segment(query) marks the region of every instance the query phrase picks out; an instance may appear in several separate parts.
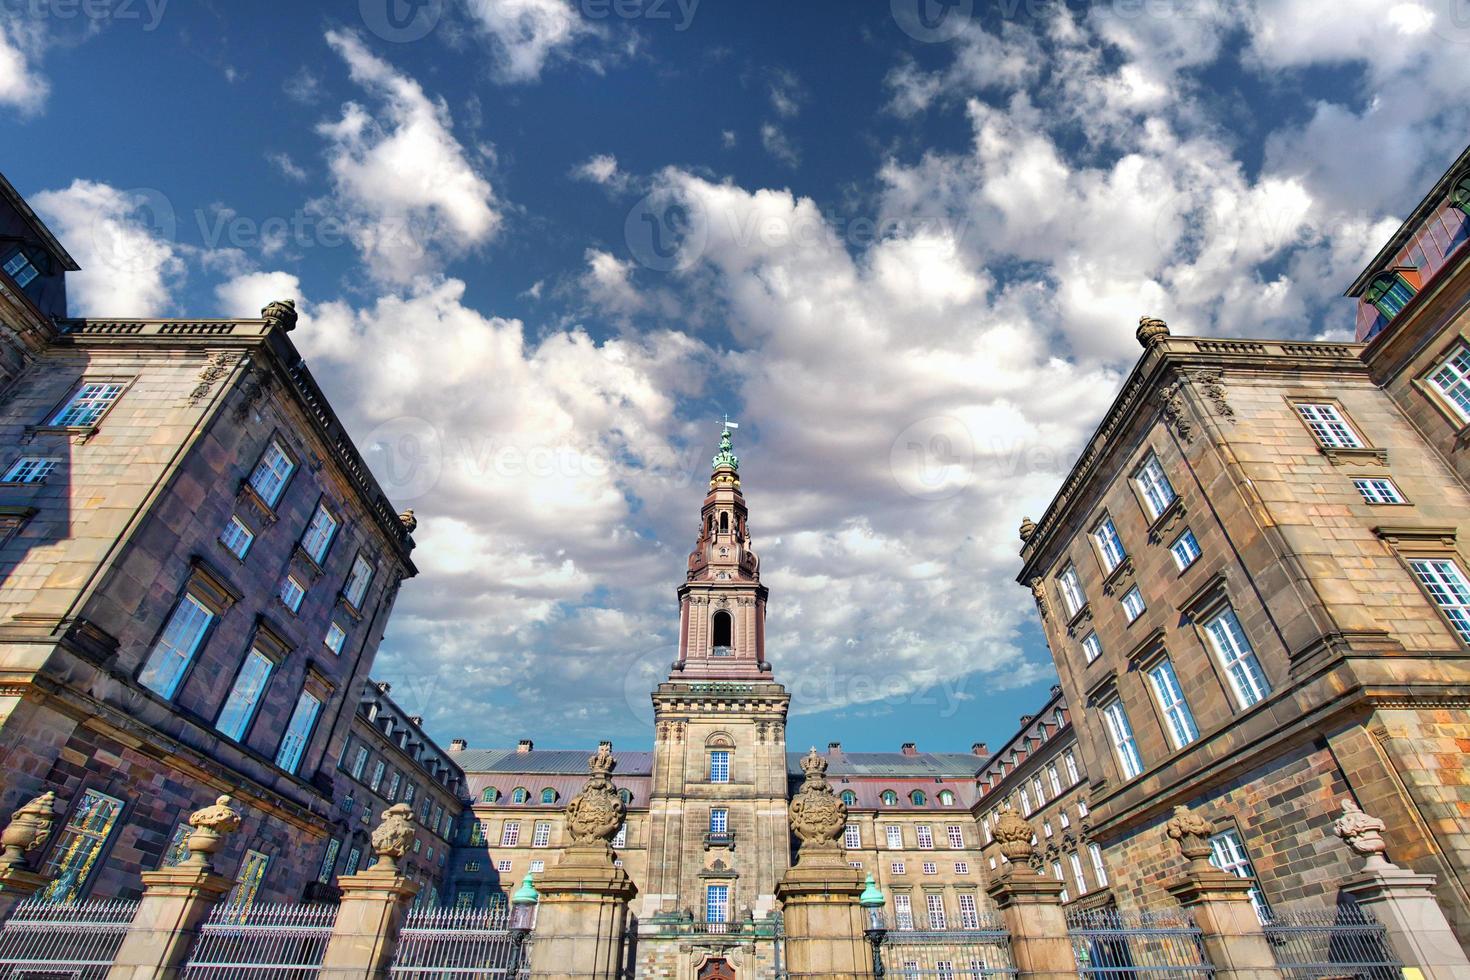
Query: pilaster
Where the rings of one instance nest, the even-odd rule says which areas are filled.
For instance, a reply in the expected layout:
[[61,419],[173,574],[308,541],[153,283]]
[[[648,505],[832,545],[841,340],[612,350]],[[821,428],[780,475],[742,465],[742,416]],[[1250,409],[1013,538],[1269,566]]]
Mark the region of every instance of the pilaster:
[[863,874],[847,865],[838,847],[808,852],[809,847],[804,847],[797,865],[787,870],[776,887],[776,895],[782,906],[786,935],[786,964],[790,975],[817,975],[842,978],[868,978],[872,976],[871,956],[864,938],[864,915],[859,901],[864,889]]
[[629,904],[638,891],[626,871],[613,865],[613,854],[604,841],[574,844],[565,851],[559,864],[543,873],[535,885],[540,897],[535,934],[530,951],[530,973],[537,980],[617,980],[621,975],[621,954]]

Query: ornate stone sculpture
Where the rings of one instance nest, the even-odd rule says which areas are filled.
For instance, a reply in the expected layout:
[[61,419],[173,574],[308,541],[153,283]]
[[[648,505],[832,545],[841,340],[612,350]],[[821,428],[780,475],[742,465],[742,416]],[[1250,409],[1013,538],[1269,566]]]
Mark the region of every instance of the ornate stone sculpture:
[[55,793],[47,791],[15,811],[10,822],[0,834],[0,843],[4,849],[0,857],[0,869],[24,868],[26,854],[44,844],[50,835],[57,815],[55,809]]
[[240,814],[231,807],[232,799],[227,795],[221,795],[216,800],[215,804],[198,810],[191,814],[188,823],[194,829],[185,842],[189,853],[186,864],[211,870],[213,857],[223,846],[225,835],[233,832],[239,828],[241,820]]
[[399,520],[406,531],[411,534],[418,528],[418,522],[413,509],[409,509],[399,515]]
[[1381,870],[1392,866],[1383,855],[1387,846],[1381,834],[1387,827],[1383,821],[1366,813],[1351,799],[1345,799],[1342,804],[1342,815],[1334,822],[1334,832],[1356,853],[1364,858],[1363,870]]
[[297,326],[298,317],[295,301],[290,299],[269,302],[262,310],[261,317],[271,327],[278,327],[287,332],[291,331]]
[[1165,320],[1146,316],[1140,318],[1139,325],[1136,332],[1136,338],[1142,347],[1147,349],[1171,335]]
[[589,758],[589,777],[582,791],[569,802],[566,809],[567,826],[575,844],[608,844],[623,823],[626,808],[611,779],[616,762],[608,743],[602,743],[595,754]]
[[416,833],[412,806],[400,803],[390,807],[384,812],[382,821],[371,835],[371,842],[376,858],[373,870],[398,871],[398,861],[411,849]]
[[845,804],[835,796],[826,778],[827,760],[818,754],[814,746],[800,764],[805,776],[803,786],[790,803],[789,812],[792,829],[802,844],[803,854],[809,849],[820,850],[834,850],[847,822],[847,809]]
[[1174,807],[1173,816],[1165,825],[1166,835],[1176,842],[1184,856],[1189,860],[1191,870],[1203,870],[1209,867],[1208,858],[1212,852],[1209,838],[1213,831],[1213,825],[1187,807],[1180,805]]
[[1023,517],[1019,526],[1019,535],[1020,539],[1023,543],[1027,542],[1035,531],[1037,526],[1029,517]]
[[1029,585],[1039,611],[1043,618],[1047,618],[1049,614],[1049,607],[1043,580],[1038,577],[1030,580]]
[[1013,864],[1024,865],[1029,863],[1034,853],[1033,837],[1035,832],[1029,823],[1008,807],[1000,811],[993,831],[993,835],[1003,855]]

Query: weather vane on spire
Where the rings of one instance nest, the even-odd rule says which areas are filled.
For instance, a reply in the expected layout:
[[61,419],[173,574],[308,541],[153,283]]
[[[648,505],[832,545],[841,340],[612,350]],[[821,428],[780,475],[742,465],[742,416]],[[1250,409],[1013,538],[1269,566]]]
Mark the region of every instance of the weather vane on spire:
[[731,430],[739,428],[739,424],[730,420],[729,415],[725,414],[722,423],[722,433],[719,451],[712,460],[712,465],[715,470],[723,466],[738,471],[739,459],[734,454],[732,449]]

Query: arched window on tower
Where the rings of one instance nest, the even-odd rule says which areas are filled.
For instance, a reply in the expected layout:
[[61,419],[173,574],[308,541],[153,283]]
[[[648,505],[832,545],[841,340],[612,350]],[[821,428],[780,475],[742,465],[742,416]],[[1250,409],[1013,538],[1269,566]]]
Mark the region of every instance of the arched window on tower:
[[721,532],[728,532],[729,528],[729,512],[721,512],[720,519],[720,528]]
[[720,610],[714,614],[712,625],[713,638],[712,649],[712,655],[718,657],[727,657],[732,655],[733,641],[733,628],[732,619],[728,611]]

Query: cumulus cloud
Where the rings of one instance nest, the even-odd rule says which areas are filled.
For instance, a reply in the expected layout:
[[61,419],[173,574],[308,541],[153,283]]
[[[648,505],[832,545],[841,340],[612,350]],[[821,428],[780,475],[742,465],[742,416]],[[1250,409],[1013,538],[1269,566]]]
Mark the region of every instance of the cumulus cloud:
[[29,26],[19,17],[12,17],[6,21],[0,21],[0,106],[10,106],[24,115],[35,114],[41,110],[49,93],[49,83],[37,70],[36,63],[43,47],[44,37],[39,26]]
[[573,179],[597,184],[615,192],[624,190],[631,186],[632,177],[620,169],[617,158],[611,154],[597,154],[573,168],[570,175]]
[[[527,83],[537,81],[547,66],[570,57],[582,44],[606,36],[600,26],[586,20],[571,0],[469,0],[469,12],[489,43],[497,79],[506,83]],[[589,56],[585,61],[592,68],[600,67],[597,57]]]

